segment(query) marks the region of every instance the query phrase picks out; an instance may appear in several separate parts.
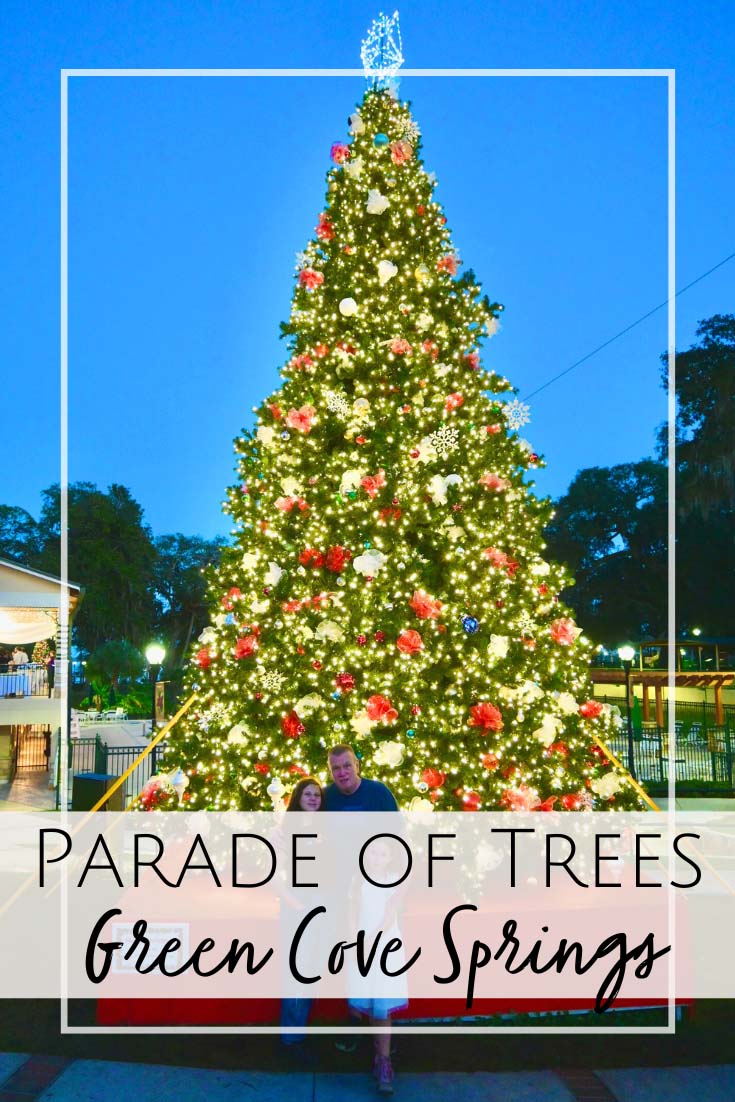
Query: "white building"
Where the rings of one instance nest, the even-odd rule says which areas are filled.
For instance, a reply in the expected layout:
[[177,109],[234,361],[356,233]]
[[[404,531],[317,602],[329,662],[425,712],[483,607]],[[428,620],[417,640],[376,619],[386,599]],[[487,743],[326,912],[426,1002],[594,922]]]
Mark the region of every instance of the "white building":
[[42,748],[42,731],[55,732],[65,724],[64,711],[67,703],[69,643],[68,630],[64,633],[60,626],[62,601],[68,600],[70,622],[83,594],[80,586],[69,583],[65,590],[60,578],[0,558],[0,642],[6,651],[17,648],[31,657],[35,642],[54,638],[56,642],[55,666],[51,675],[44,664],[12,664],[0,673],[0,779],[12,778],[25,742],[34,732]]

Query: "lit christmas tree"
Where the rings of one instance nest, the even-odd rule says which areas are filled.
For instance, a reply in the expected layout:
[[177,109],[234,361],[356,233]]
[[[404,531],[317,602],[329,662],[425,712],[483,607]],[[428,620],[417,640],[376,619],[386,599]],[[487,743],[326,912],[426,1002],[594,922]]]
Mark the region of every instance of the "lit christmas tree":
[[[615,730],[611,710],[588,696],[589,645],[555,595],[571,581],[562,568],[545,561],[542,533],[552,507],[534,496],[525,477],[542,462],[516,431],[527,419],[524,405],[497,398],[511,390],[508,380],[480,367],[480,341],[496,332],[502,307],[486,298],[471,271],[464,272],[421,156],[421,136],[407,104],[398,101],[380,71],[349,121],[350,139],[332,145],[325,206],[298,264],[290,320],[283,328],[292,352],[281,374],[282,384],[257,410],[256,427],[237,438],[238,480],[227,496],[238,537],[211,578],[212,621],[197,644],[188,686],[200,699],[170,736],[164,769],[182,768],[190,779],[182,805],[192,809],[270,808],[302,773],[327,778],[326,750],[336,742],[353,743],[365,775],[388,783],[403,807],[428,806],[439,810],[628,809],[645,806],[629,778],[607,760],[592,734],[604,739]],[[143,806],[177,806],[173,791],[157,783]]]

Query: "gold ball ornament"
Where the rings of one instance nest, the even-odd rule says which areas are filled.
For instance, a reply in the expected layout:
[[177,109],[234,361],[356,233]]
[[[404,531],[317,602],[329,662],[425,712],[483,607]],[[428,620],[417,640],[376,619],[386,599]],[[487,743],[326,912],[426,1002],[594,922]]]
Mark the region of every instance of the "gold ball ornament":
[[430,277],[430,270],[425,264],[421,264],[415,269],[414,276],[419,283],[425,283]]

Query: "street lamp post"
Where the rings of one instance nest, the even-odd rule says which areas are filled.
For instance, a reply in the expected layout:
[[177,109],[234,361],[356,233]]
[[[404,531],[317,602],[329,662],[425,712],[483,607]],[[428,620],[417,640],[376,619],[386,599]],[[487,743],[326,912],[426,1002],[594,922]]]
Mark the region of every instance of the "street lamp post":
[[152,721],[151,734],[155,733],[156,701],[156,685],[166,653],[165,648],[159,643],[151,643],[146,649],[145,656],[149,666],[149,673],[152,684]]
[[632,663],[635,656],[635,650],[632,646],[626,645],[617,650],[625,671],[625,683],[628,745],[628,769],[632,778],[636,779],[634,755],[634,744],[632,720],[630,688]]

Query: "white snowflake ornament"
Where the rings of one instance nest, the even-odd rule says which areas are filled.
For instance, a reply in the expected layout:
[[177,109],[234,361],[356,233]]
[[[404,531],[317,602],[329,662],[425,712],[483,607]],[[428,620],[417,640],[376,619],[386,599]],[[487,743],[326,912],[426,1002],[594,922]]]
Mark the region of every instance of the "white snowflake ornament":
[[530,407],[526,404],[517,399],[513,400],[505,404],[504,411],[507,423],[512,430],[517,430],[530,422]]
[[343,395],[333,391],[327,391],[326,402],[327,408],[341,418],[346,419],[350,414],[350,406],[348,401]]
[[443,425],[429,436],[428,440],[436,452],[442,459],[446,459],[458,446],[459,440],[459,430],[447,425]]
[[260,682],[263,691],[271,693],[278,692],[282,686],[285,680],[285,676],[279,672],[275,671],[265,671],[262,675]]
[[534,636],[537,630],[537,624],[528,612],[523,612],[517,622],[518,629],[521,636],[528,638],[530,638]]

